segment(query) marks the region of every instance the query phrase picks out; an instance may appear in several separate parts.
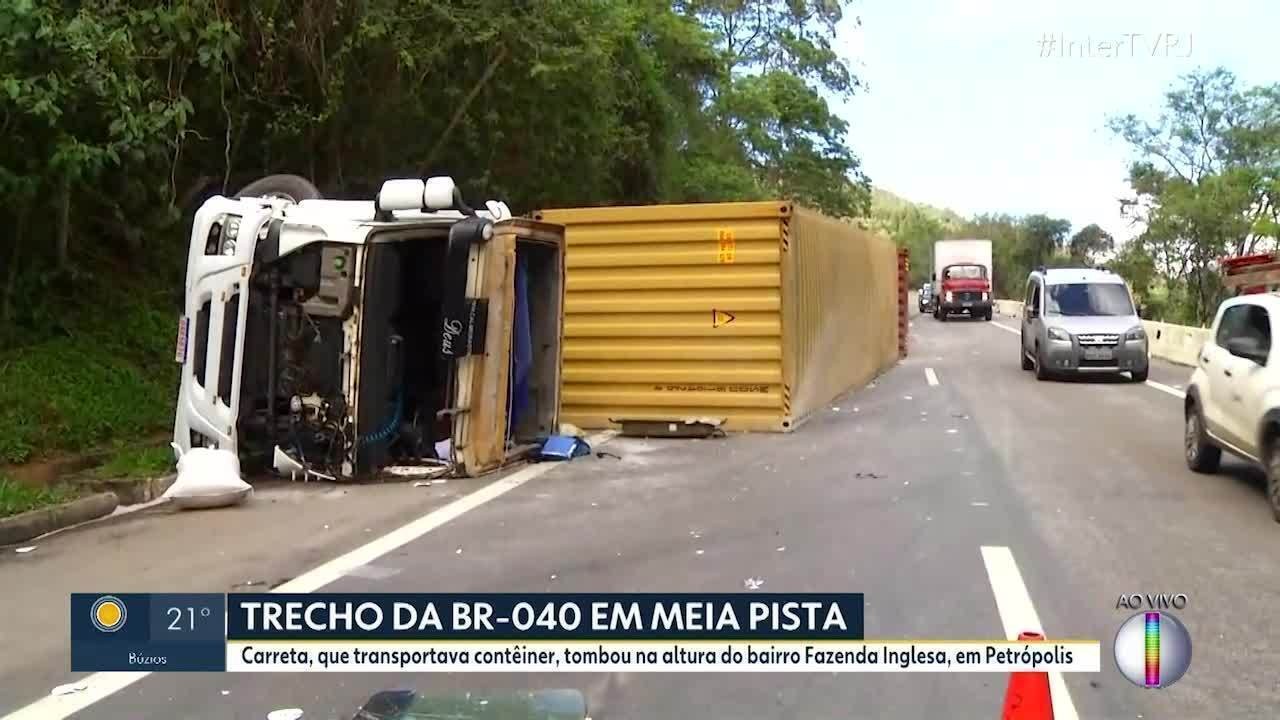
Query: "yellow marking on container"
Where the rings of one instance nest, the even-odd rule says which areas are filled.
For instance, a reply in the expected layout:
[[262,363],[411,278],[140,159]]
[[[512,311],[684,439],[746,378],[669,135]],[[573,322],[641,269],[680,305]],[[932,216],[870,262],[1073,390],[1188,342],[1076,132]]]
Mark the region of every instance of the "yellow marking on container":
[[719,247],[718,254],[718,262],[722,264],[731,264],[735,262],[736,254],[736,242],[733,229],[729,228],[725,228],[717,230],[718,243]]
[[712,328],[718,328],[733,322],[737,318],[734,314],[716,309],[712,309]]

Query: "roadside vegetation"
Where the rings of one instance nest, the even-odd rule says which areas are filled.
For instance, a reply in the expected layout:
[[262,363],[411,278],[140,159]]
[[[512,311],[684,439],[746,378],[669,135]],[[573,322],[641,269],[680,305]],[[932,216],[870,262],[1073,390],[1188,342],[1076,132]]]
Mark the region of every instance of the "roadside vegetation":
[[1166,93],[1163,111],[1153,118],[1119,114],[1107,120],[1107,128],[1130,147],[1134,156],[1129,175],[1130,196],[1118,199],[1139,234],[1121,245],[1097,225],[1089,225],[1070,235],[1070,222],[1041,215],[1020,216],[988,215],[965,219],[947,210],[912,203],[880,191],[873,194],[869,225],[885,232],[912,251],[912,283],[928,282],[933,242],[947,238],[972,237],[992,239],[998,297],[1020,299],[1027,273],[1033,268],[1103,263],[1126,278],[1148,318],[1192,326],[1208,323],[1224,294],[1216,263],[1220,258],[1274,250],[1280,237],[1280,84],[1246,88],[1228,71],[1220,68],[1188,74]]
[[0,519],[65,501],[73,497],[73,492],[63,486],[35,487],[16,482],[0,473]]

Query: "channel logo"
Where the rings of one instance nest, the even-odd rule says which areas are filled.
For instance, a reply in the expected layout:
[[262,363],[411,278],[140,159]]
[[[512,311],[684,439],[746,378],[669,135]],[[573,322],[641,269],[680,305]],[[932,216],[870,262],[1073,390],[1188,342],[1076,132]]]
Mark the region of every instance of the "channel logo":
[[116,632],[124,627],[127,617],[127,610],[125,604],[118,597],[106,595],[95,600],[90,611],[90,619],[97,630],[106,633]]
[[1136,613],[1125,621],[1118,630],[1114,644],[1115,660],[1120,673],[1137,686],[1149,689],[1168,687],[1176,682],[1185,674],[1191,662],[1192,644],[1188,629],[1171,613],[1150,611]]

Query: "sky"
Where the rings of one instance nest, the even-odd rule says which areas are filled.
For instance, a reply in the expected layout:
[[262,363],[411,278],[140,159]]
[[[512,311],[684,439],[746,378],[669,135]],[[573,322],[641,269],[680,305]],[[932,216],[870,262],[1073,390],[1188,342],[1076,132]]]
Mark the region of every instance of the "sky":
[[1134,156],[1104,125],[1109,116],[1131,113],[1154,120],[1159,115],[1164,95],[1181,75],[1198,68],[1227,67],[1247,86],[1280,83],[1280,2],[1269,0],[1077,0],[1069,3],[1040,0],[856,0],[837,32],[837,45],[868,87],[849,101],[837,101],[833,108],[850,123],[850,140],[874,185],[911,200],[952,209],[966,216],[981,212],[1042,213],[1071,220],[1074,230],[1095,222],[1123,242],[1137,232],[1120,213],[1118,199],[1128,195],[1127,169]]

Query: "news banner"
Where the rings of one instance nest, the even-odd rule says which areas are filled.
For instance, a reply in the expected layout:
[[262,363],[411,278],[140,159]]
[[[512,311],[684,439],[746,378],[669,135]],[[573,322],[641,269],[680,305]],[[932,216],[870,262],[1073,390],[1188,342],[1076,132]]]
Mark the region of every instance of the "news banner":
[[782,594],[753,592],[725,594],[73,594],[71,604],[72,671],[381,672],[1010,672],[1024,671],[1099,672],[1100,643],[1089,640],[1009,640],[865,639],[863,594]]

